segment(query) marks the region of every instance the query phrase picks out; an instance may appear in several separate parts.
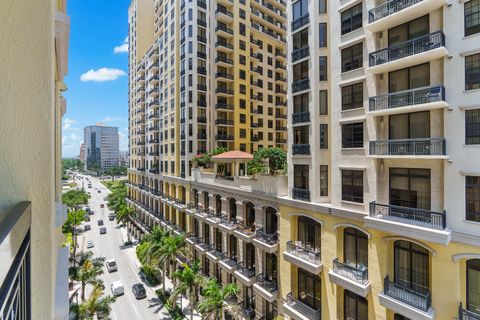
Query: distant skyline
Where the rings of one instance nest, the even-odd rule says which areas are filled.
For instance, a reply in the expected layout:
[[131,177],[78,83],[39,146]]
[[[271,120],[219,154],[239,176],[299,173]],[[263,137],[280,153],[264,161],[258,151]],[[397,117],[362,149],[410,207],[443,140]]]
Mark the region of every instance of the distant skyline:
[[65,93],[67,100],[67,112],[63,118],[62,157],[74,157],[79,155],[80,145],[83,140],[83,127],[101,122],[110,126],[119,127],[120,147],[121,152],[128,150],[128,40],[128,12],[129,0],[109,0],[105,1],[87,0],[68,1],[68,11],[71,18],[71,25],[69,55],[69,67],[68,76],[64,79],[68,89]]

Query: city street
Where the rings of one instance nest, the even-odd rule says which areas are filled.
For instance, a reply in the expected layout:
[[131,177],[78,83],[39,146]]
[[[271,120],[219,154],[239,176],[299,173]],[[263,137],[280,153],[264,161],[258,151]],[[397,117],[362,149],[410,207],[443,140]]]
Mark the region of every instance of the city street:
[[[110,191],[95,178],[88,177],[92,184],[92,188],[88,188],[88,183],[85,177],[83,179],[85,190],[91,194],[89,207],[95,212],[90,217],[91,230],[87,231],[78,237],[78,243],[81,250],[87,250],[86,245],[88,240],[93,240],[94,244],[94,248],[90,249],[94,252],[95,256],[102,256],[108,259],[115,259],[118,266],[118,271],[109,274],[106,269],[102,278],[105,282],[105,294],[111,294],[110,286],[113,281],[119,280],[123,283],[125,294],[118,297],[116,301],[112,306],[111,318],[114,320],[146,319],[169,319],[167,311],[163,308],[155,294],[153,289],[146,286],[147,295],[147,299],[137,300],[134,296],[131,289],[133,284],[141,282],[138,272],[139,272],[138,262],[135,256],[135,247],[124,248],[123,244],[126,237],[126,230],[117,226],[116,221],[109,221],[108,216],[110,212],[104,199]],[[102,218],[108,233],[100,235],[99,231],[100,227],[96,222]],[[82,185],[82,181],[76,180],[80,188]],[[101,203],[105,204],[105,208],[100,208]]]

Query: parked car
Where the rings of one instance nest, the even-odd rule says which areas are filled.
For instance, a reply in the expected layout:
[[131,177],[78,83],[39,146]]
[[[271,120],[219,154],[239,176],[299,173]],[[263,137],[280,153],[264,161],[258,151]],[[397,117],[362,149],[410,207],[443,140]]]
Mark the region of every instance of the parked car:
[[101,190],[96,191],[99,193],[101,193]]
[[104,204],[102,204],[101,203],[100,208],[104,208]]
[[132,286],[132,291],[136,299],[141,299],[146,298],[146,291],[144,285],[140,283],[137,283]]
[[100,234],[106,234],[107,232],[106,227],[101,227],[100,230]]
[[113,259],[108,259],[110,260],[106,260],[106,267],[108,272],[113,272],[118,270],[118,268],[115,260]]
[[85,224],[84,227],[85,232],[86,231],[91,230],[91,225],[89,224]]
[[114,221],[115,219],[115,215],[110,215],[108,216],[109,220],[110,221]]
[[88,240],[90,241],[87,241],[87,249],[93,248],[94,246],[94,244],[92,240]]
[[98,226],[103,226],[104,224],[103,219],[99,219],[97,222]]
[[121,281],[114,281],[111,285],[111,291],[114,297],[115,296],[119,296],[124,294],[124,289],[123,285]]
[[83,219],[84,217],[84,221],[89,222],[90,221],[90,217],[87,213],[86,215],[84,215]]

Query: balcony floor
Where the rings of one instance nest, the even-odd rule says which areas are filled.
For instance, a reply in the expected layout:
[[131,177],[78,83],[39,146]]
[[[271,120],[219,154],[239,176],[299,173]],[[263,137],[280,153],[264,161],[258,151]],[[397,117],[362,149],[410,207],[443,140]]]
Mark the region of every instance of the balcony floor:
[[333,283],[334,283],[354,293],[363,297],[366,297],[370,291],[370,281],[365,284],[360,283],[352,280],[343,276],[338,273],[337,273],[332,270],[331,269],[328,273],[329,280]]
[[274,291],[276,292],[271,292],[263,288],[259,285],[256,282],[253,286],[253,290],[262,297],[266,300],[271,303],[275,301],[278,297],[278,290]]
[[319,274],[323,269],[323,263],[320,262],[319,264],[313,263],[296,256],[296,255],[290,253],[284,250],[283,255],[284,259],[289,262],[294,264],[311,273],[315,274]]
[[410,319],[421,320],[435,320],[435,311],[431,308],[426,312],[423,311],[386,295],[383,292],[378,294],[380,305],[385,307]]

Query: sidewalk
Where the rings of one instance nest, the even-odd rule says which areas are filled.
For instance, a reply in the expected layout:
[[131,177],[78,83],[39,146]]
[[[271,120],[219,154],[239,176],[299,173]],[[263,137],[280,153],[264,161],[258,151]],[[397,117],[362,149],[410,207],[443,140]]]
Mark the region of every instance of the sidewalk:
[[[136,265],[139,269],[141,265],[136,256],[136,245],[138,244],[137,240],[131,237],[131,239],[134,245],[130,247],[123,250],[123,251],[135,265]],[[181,303],[182,309],[186,319],[190,319],[189,300],[182,296]],[[162,308],[159,313],[161,317],[160,319],[171,319],[170,315],[166,308],[162,306]],[[154,287],[150,287],[146,286],[147,290],[150,290],[152,295],[156,297],[155,291],[164,288],[162,284]],[[173,290],[173,284],[171,280],[167,277],[166,278],[165,288],[168,290]],[[124,242],[128,240],[126,228],[122,227],[120,229],[122,236]],[[202,320],[202,316],[195,311],[193,317],[194,320]],[[177,300],[177,303],[180,304],[180,300]]]

